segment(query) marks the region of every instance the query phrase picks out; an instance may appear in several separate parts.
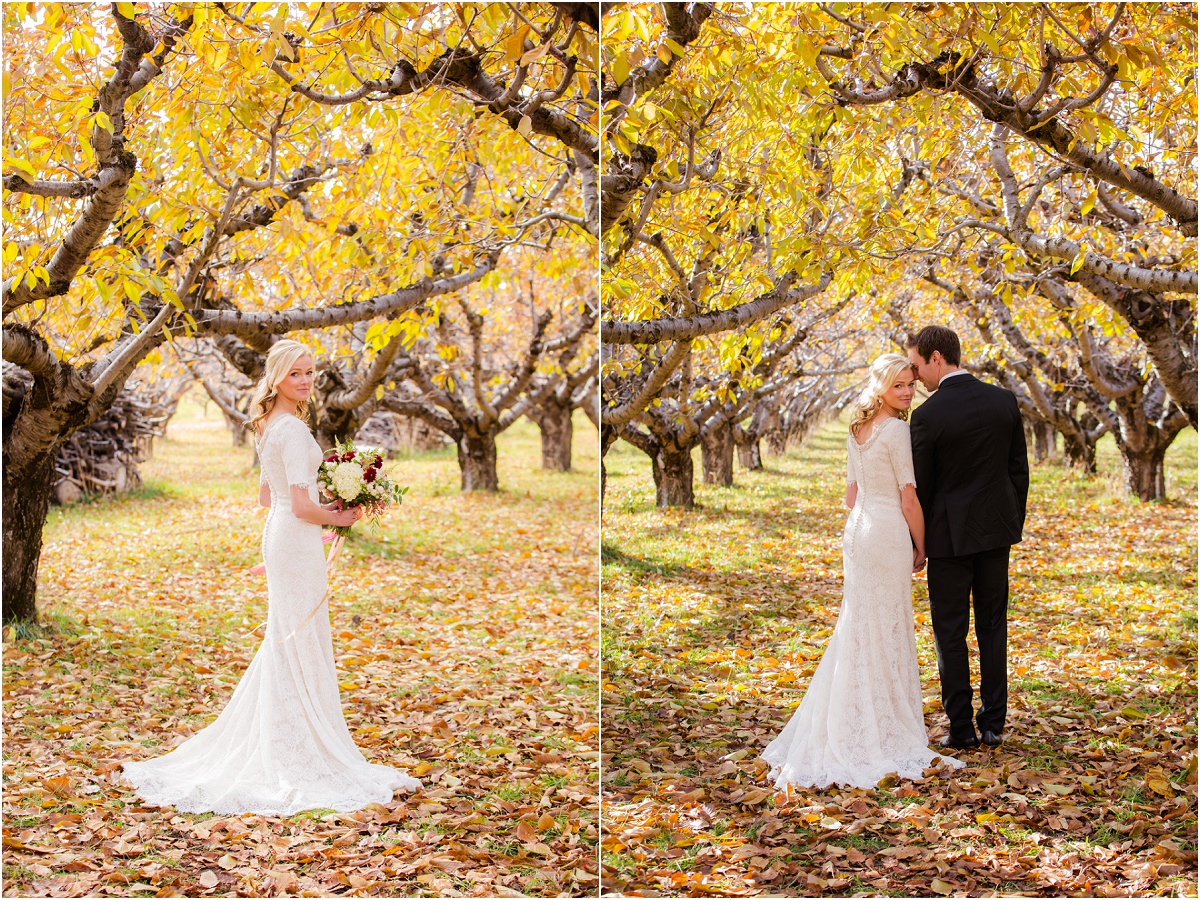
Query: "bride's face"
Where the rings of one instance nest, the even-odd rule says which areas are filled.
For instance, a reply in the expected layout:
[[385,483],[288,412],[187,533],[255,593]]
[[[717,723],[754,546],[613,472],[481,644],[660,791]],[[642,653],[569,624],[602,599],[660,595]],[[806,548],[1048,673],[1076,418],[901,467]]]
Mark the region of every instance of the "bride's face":
[[278,395],[287,402],[298,404],[306,402],[311,398],[314,376],[314,361],[312,356],[305,355],[298,358],[281,380],[277,383],[276,390]]
[[915,391],[914,387],[916,380],[916,376],[911,368],[906,368],[901,371],[894,381],[882,395],[883,403],[892,410],[897,412],[909,409],[913,399]]

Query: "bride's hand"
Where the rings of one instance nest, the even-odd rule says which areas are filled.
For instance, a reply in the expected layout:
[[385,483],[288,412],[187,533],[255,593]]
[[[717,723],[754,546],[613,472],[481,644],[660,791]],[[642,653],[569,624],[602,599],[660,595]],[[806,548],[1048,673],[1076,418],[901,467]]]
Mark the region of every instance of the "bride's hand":
[[332,524],[336,526],[351,526],[357,522],[362,515],[362,509],[358,507],[352,507],[344,509],[332,510],[333,521]]
[[913,548],[913,572],[917,573],[925,566],[927,559],[923,550],[919,548]]

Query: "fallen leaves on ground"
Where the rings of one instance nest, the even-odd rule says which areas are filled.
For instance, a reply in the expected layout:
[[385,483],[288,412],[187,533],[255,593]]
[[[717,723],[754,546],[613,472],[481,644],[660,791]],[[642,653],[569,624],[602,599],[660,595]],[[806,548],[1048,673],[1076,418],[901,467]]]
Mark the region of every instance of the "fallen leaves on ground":
[[[1025,539],[1014,551],[1009,622],[1009,717],[1003,746],[956,753],[969,765],[958,772],[931,768],[922,782],[888,777],[874,790],[775,790],[759,753],[785,724],[803,695],[836,622],[840,597],[844,426],[834,423],[785,458],[768,458],[766,472],[738,472],[734,489],[700,488],[696,512],[656,511],[646,458],[618,444],[607,456],[608,484],[603,531],[603,776],[602,883],[606,892],[630,895],[868,895],[1185,896],[1194,893],[1196,877],[1196,579],[1195,433],[1185,433],[1167,459],[1173,501],[1146,505],[1114,496],[1116,453],[1104,442],[1101,475],[1089,481],[1054,465],[1036,467]],[[917,638],[927,725],[932,744],[945,734],[923,576],[916,581]],[[972,670],[977,683],[978,664],[972,635]]]
[[157,755],[216,718],[261,641],[252,631],[266,616],[266,580],[247,571],[259,560],[262,522],[248,448],[232,449],[221,423],[185,411],[144,471],[149,485],[142,492],[52,513],[42,560],[39,604],[51,628],[28,635],[5,634],[4,873],[6,896],[103,896],[496,896],[594,894],[597,888],[597,769],[595,454],[581,425],[575,475],[541,473],[536,431],[523,425],[501,438],[500,465],[505,491],[496,496],[460,495],[452,450],[398,463],[398,478],[413,489],[377,532],[363,531],[350,538],[334,576],[331,609],[336,657],[347,724],[366,757],[419,775],[426,789],[348,815],[320,809],[291,817],[191,815],[145,805],[118,779],[121,762]]

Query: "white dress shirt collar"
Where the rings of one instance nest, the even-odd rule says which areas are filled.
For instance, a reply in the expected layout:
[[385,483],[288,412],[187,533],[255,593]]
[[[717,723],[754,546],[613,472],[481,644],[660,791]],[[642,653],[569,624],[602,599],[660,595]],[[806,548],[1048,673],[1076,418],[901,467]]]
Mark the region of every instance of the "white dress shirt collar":
[[938,383],[939,388],[948,379],[960,375],[966,375],[970,373],[964,369],[958,369],[942,376]]

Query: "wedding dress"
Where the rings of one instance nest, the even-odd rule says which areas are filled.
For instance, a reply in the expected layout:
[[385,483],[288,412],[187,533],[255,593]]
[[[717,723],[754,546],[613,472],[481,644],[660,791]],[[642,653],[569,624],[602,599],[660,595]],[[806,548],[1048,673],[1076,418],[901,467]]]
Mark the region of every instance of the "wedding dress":
[[307,486],[312,501],[317,502],[316,476],[322,452],[305,425],[296,416],[281,414],[267,425],[258,443],[263,481],[270,485],[271,503],[261,542],[268,586],[268,615],[264,639],[227,705],[215,721],[162,757],[124,764],[123,774],[146,802],[187,812],[244,813],[284,816],[322,807],[348,813],[373,802],[390,803],[394,790],[417,790],[421,783],[393,768],[367,762],[351,737],[342,713],[327,607],[309,617],[322,602],[327,586],[321,527],[296,518],[291,512],[290,485]]
[[900,488],[915,484],[908,424],[894,417],[880,420],[860,447],[852,434],[848,440],[847,483],[857,482],[857,496],[843,533],[844,594],[836,626],[801,704],[778,736],[762,751],[775,785],[872,787],[889,772],[908,779],[921,779],[924,769],[939,758],[955,768],[964,763],[929,750],[923,716],[914,628],[912,593],[913,547],[900,503]]

